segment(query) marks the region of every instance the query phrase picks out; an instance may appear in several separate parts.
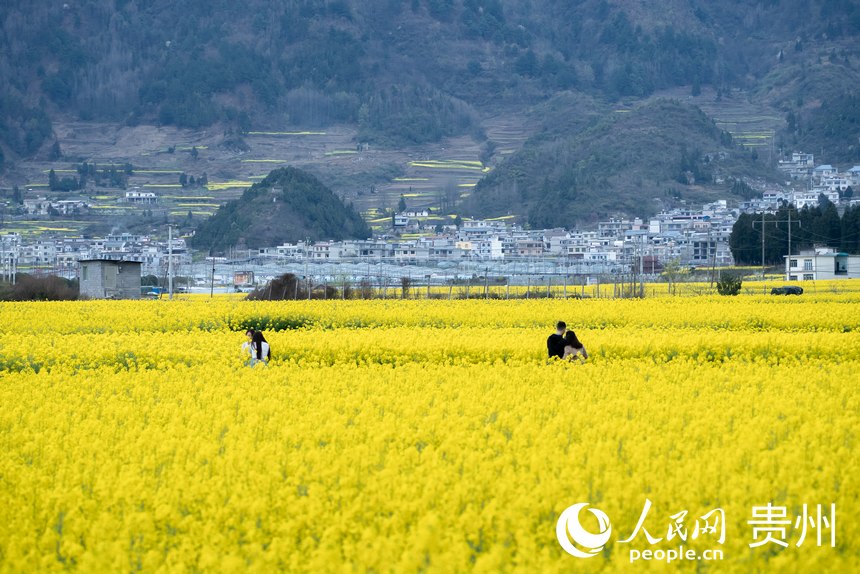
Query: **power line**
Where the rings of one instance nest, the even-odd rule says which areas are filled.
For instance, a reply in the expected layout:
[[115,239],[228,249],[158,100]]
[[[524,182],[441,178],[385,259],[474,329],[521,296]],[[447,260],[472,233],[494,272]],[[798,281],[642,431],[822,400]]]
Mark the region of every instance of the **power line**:
[[[765,227],[767,223],[772,223],[775,225],[779,223],[788,223],[788,247],[789,255],[791,254],[790,243],[790,233],[792,221],[791,218],[791,213],[789,210],[789,218],[786,220],[780,220],[774,219],[766,222],[765,216],[766,212],[762,211],[761,227],[761,271],[762,279],[764,279],[765,271],[765,244],[766,234]],[[751,221],[754,230],[755,226],[758,221]],[[800,225],[800,221],[795,220],[794,223]]]

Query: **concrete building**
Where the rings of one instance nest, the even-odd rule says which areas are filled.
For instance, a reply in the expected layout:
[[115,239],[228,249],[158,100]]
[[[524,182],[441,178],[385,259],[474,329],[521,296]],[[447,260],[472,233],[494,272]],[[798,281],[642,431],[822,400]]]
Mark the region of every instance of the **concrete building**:
[[816,166],[813,170],[813,177],[815,182],[819,184],[823,181],[824,178],[832,177],[838,175],[838,169],[833,166],[829,164],[821,164],[823,165]]
[[141,294],[141,262],[103,259],[86,259],[80,261],[80,292],[82,296],[98,299],[139,299]]
[[786,280],[794,281],[860,278],[860,255],[850,255],[846,253],[838,252],[830,248],[817,248],[812,250],[803,250],[797,255],[791,255],[785,256]]
[[146,204],[153,204],[157,203],[158,199],[157,195],[152,192],[129,191],[125,193],[125,201],[129,203]]
[[791,160],[783,160],[779,161],[778,168],[786,173],[795,179],[805,178],[810,176],[814,167],[814,155],[801,152],[793,152]]

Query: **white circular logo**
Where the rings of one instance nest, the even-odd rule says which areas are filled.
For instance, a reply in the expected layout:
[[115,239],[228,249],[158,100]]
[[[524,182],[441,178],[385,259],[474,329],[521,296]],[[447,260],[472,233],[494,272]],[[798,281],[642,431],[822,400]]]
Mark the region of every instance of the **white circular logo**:
[[601,551],[611,535],[611,525],[608,516],[600,510],[595,508],[587,509],[597,518],[600,532],[596,534],[586,531],[579,522],[579,515],[581,510],[589,506],[589,503],[577,503],[564,510],[559,517],[556,528],[556,532],[559,543],[566,552],[575,557],[584,558],[592,557]]

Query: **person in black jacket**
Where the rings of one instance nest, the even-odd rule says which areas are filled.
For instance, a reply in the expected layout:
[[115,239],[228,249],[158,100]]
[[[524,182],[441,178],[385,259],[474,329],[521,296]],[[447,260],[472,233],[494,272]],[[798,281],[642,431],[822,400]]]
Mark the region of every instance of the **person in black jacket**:
[[564,338],[564,334],[566,329],[566,323],[560,320],[557,324],[557,331],[548,337],[547,342],[548,357],[551,359],[554,357],[563,358],[565,349],[566,342]]

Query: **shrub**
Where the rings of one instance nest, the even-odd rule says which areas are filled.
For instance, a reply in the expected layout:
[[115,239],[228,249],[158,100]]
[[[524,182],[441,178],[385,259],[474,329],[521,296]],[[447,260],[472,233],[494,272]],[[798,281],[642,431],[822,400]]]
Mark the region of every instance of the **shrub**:
[[[263,286],[257,288],[246,296],[248,300],[280,300],[303,299],[333,299],[341,297],[338,291],[335,287],[310,283],[290,273],[286,273],[274,279]],[[310,297],[308,297],[308,286],[310,290]]]
[[37,277],[23,273],[17,275],[15,284],[0,284],[0,300],[13,301],[42,300],[75,300],[79,298],[79,288],[77,280],[69,280],[55,276]]
[[728,275],[724,275],[717,283],[717,292],[721,295],[729,295],[734,296],[739,294],[742,286],[742,281],[740,277]]

